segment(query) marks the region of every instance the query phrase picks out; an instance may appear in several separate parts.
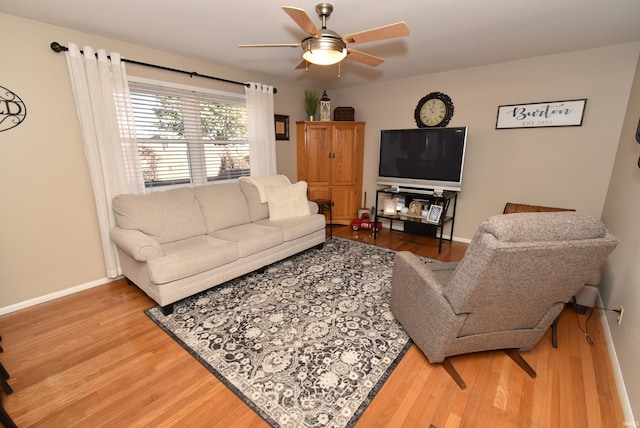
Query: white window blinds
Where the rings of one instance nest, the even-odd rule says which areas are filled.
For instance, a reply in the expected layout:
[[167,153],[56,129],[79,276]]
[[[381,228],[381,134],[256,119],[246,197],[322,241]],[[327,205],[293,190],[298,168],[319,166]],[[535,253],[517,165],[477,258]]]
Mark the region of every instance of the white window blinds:
[[227,180],[250,175],[250,166],[245,95],[210,93],[132,81],[129,85],[136,128],[137,144],[146,187],[204,184],[209,181]]

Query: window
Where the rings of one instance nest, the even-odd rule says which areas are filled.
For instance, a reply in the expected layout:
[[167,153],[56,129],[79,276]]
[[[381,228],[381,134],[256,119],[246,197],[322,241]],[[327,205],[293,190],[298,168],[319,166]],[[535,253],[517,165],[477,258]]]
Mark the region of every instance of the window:
[[137,145],[146,188],[182,185],[197,185],[213,181],[234,179],[250,175],[250,165],[245,96],[195,89],[190,90],[135,81],[129,82],[133,114],[135,120]]

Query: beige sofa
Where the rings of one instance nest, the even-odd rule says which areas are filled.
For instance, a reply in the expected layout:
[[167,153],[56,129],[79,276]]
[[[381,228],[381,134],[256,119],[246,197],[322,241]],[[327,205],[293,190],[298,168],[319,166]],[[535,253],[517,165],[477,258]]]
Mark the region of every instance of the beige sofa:
[[[117,247],[123,275],[136,285],[161,306],[165,315],[172,313],[175,302],[315,246],[321,246],[325,240],[325,217],[319,214],[317,205],[306,200],[306,182],[292,184],[283,176],[278,176],[267,183],[280,185],[260,188],[255,180],[181,188],[138,195],[126,194],[116,196],[112,202],[117,224],[111,231],[111,240]],[[291,201],[281,198],[282,193],[286,196],[296,195],[296,209],[288,209]],[[273,199],[265,201],[265,189],[272,191]],[[277,207],[279,215],[274,217]]]

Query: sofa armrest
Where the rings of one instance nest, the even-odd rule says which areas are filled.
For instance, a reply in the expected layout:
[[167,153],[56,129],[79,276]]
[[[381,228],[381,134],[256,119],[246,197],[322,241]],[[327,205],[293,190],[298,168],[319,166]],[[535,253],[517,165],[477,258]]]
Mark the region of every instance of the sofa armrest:
[[310,210],[310,214],[317,214],[319,210],[319,208],[316,202],[310,201],[308,201]]
[[114,227],[110,232],[110,238],[115,245],[124,252],[137,261],[141,262],[145,262],[164,255],[163,249],[158,241],[138,230],[126,230],[119,227]]

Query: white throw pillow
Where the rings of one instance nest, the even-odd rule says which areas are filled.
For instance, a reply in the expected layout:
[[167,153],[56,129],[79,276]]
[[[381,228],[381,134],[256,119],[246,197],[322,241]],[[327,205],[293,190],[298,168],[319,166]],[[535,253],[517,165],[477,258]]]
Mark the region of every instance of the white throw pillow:
[[267,186],[264,188],[267,198],[269,213],[269,220],[273,221],[309,215],[311,214],[307,197],[307,181],[300,181],[294,184],[275,186]]

